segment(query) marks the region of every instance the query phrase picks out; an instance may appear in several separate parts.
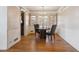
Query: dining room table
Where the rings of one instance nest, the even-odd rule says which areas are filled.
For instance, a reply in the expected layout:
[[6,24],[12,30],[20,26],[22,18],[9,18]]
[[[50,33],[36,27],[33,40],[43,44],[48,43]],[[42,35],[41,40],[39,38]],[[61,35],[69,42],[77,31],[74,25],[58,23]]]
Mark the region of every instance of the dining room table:
[[36,29],[39,30],[40,34],[40,38],[42,39],[46,39],[46,33],[50,28],[46,26],[38,26],[40,27]]

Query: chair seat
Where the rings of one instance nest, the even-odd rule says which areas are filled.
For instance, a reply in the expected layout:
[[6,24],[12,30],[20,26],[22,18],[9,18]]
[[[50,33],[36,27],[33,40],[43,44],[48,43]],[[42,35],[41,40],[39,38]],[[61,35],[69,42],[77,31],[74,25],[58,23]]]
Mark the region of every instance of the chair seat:
[[38,30],[37,33],[40,33]]
[[39,29],[35,29],[35,32],[40,33]]
[[46,31],[46,35],[51,35],[53,33],[47,32]]

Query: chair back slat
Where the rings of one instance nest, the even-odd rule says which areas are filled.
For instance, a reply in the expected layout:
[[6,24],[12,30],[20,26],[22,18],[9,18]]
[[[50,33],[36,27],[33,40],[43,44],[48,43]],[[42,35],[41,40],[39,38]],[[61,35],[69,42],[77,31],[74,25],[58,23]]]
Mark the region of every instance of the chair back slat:
[[53,35],[56,29],[56,25],[52,25],[51,32]]
[[38,32],[37,28],[38,29],[39,28],[39,24],[34,24],[35,33],[36,32]]
[[34,24],[34,28],[36,29],[40,27],[39,26],[38,24]]

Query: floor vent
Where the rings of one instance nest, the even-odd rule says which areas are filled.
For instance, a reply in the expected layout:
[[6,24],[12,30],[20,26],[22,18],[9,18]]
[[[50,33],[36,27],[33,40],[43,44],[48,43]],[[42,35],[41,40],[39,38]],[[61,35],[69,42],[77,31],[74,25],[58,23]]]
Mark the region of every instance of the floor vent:
[[15,41],[14,42],[18,40],[18,38],[17,38],[13,40]]
[[30,31],[33,32],[33,30]]

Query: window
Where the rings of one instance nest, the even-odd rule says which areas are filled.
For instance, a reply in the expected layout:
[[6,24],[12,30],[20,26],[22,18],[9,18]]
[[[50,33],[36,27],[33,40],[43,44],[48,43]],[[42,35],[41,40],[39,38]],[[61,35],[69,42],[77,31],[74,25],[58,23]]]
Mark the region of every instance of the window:
[[45,26],[49,25],[49,20],[48,16],[44,16],[43,19],[44,17],[43,21]]
[[43,24],[43,21],[41,20],[43,20],[42,17],[43,16],[38,16],[38,20],[37,23],[41,25]]
[[36,16],[31,16],[31,25],[33,25],[37,23]]

